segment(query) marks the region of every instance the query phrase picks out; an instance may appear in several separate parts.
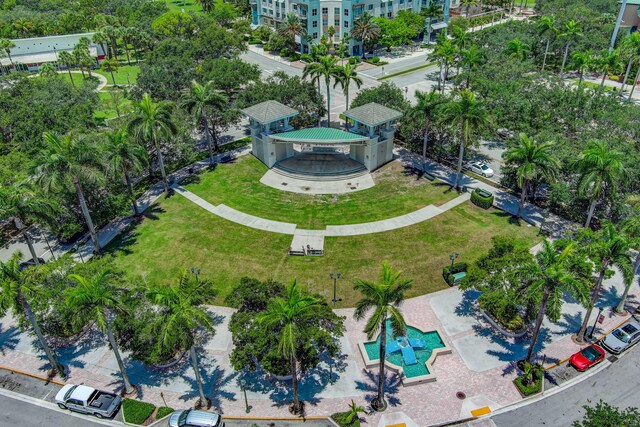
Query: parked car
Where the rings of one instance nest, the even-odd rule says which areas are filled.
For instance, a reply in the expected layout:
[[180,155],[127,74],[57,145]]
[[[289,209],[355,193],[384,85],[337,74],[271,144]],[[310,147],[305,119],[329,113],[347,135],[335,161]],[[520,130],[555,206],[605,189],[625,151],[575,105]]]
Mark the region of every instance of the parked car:
[[120,397],[113,393],[98,390],[88,386],[67,384],[55,395],[55,401],[61,409],[68,409],[71,411],[93,415],[99,418],[110,418],[114,416],[120,407],[122,401]]
[[618,354],[630,347],[637,342],[640,341],[640,324],[634,320],[629,320],[620,327],[615,329],[602,340],[602,344],[606,349],[615,354]]
[[[23,271],[25,269],[36,265],[36,263],[32,257],[28,260],[20,263],[18,267],[19,271]],[[42,258],[38,257],[38,262],[43,265],[46,261]]]
[[478,161],[467,162],[465,168],[476,174],[480,175],[484,177],[490,177],[494,175],[494,171],[482,162]]
[[593,366],[601,362],[605,357],[605,351],[599,346],[594,344],[580,350],[580,351],[572,355],[570,359],[570,364],[576,368],[579,371],[583,372]]
[[168,425],[171,427],[224,427],[225,425],[222,419],[221,415],[214,413],[205,411],[188,409],[190,410],[182,410],[173,412],[169,418]]

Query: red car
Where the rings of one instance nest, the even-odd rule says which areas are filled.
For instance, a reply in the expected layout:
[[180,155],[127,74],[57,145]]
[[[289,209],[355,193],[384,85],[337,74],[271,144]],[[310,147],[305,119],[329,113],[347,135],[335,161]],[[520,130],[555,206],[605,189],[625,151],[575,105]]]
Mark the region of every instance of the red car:
[[572,355],[570,359],[570,364],[574,366],[577,370],[582,372],[604,360],[605,356],[605,352],[602,348],[597,345],[593,344],[580,350],[580,351]]

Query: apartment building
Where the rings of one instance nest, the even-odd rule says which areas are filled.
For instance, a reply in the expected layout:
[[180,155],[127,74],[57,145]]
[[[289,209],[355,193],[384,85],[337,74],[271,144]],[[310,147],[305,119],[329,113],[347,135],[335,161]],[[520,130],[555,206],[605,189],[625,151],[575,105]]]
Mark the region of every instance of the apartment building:
[[[257,26],[266,25],[278,30],[288,13],[293,12],[300,17],[307,30],[307,38],[297,40],[301,47],[302,52],[308,52],[309,44],[317,43],[322,36],[327,33],[328,27],[333,27],[335,31],[333,40],[334,46],[338,44],[342,37],[349,34],[356,19],[367,11],[376,17],[394,18],[400,10],[409,10],[417,12],[428,6],[430,1],[434,1],[443,6],[445,18],[438,28],[445,27],[448,20],[450,0],[304,0],[250,0],[252,11],[252,23]],[[362,55],[362,42],[351,39],[349,52],[353,55]]]

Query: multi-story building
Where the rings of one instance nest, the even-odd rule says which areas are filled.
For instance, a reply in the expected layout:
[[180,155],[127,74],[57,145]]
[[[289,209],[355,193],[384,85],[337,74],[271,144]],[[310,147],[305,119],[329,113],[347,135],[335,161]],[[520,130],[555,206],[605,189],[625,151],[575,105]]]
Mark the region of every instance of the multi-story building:
[[[450,0],[289,0],[250,0],[252,11],[252,24],[257,25],[266,25],[278,30],[288,13],[292,12],[298,15],[307,30],[307,37],[297,40],[301,47],[302,52],[307,52],[310,44],[317,43],[322,36],[327,33],[328,27],[333,27],[335,34],[332,41],[336,46],[342,38],[349,34],[356,19],[367,11],[376,17],[394,18],[402,9],[417,12],[428,6],[430,1],[434,1],[443,6],[444,12],[444,23],[448,21]],[[351,39],[349,52],[353,55],[362,55],[362,43],[357,40]]]

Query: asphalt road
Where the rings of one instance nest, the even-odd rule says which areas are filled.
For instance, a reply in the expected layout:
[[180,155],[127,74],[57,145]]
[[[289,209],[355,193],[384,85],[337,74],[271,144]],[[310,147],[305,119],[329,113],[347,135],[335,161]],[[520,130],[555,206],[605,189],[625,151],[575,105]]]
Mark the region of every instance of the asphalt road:
[[582,407],[586,405],[593,406],[601,399],[609,404],[624,408],[631,406],[640,408],[640,396],[638,392],[638,378],[640,378],[640,345],[637,345],[610,366],[578,384],[536,402],[512,411],[494,416],[490,419],[499,427],[510,427],[514,426],[525,427],[550,426],[555,427],[569,427],[575,421],[581,420],[584,414]]
[[33,404],[2,394],[0,397],[0,426],[7,427],[48,427],[53,426],[76,427],[101,427],[105,425],[122,425],[124,424],[114,422],[106,423],[94,421],[89,417],[85,416],[74,416],[48,407]]

